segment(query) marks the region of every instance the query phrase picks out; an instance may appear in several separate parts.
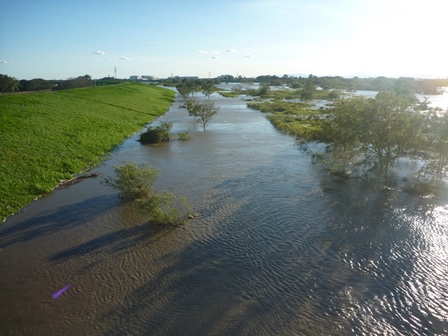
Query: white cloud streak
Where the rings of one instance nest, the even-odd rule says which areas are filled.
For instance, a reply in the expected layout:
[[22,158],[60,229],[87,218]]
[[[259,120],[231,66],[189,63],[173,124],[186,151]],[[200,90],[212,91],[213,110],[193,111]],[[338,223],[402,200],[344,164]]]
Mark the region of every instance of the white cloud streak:
[[210,51],[203,50],[199,50],[196,52],[203,54],[211,54],[218,55],[221,54],[217,51],[212,50]]
[[99,51],[92,52],[92,54],[99,55],[101,56],[107,54],[103,51],[97,50]]

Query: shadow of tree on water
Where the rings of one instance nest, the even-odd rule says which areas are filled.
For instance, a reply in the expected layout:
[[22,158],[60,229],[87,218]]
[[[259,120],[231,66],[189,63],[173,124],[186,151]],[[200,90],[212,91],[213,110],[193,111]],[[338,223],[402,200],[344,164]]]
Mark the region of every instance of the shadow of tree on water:
[[76,203],[60,207],[55,211],[48,212],[25,220],[18,223],[0,226],[0,248],[4,248],[13,244],[24,243],[43,236],[63,231],[72,228],[79,227],[85,224],[116,206],[115,200],[116,196],[113,195],[109,196],[103,196],[95,197]]
[[156,226],[149,222],[147,222],[140,225],[108,233],[93,239],[87,242],[57,253],[50,257],[49,260],[57,263],[66,261],[73,258],[77,258],[102,250],[106,250],[108,254],[112,254],[121,252],[140,244],[140,243],[151,244],[176,229],[176,226],[164,227]]
[[[213,204],[200,220],[215,226],[216,232],[192,243],[182,250],[166,254],[146,263],[154,265],[153,275],[137,288],[128,292],[122,302],[102,316],[97,324],[104,335],[285,335],[297,334],[310,335],[321,334],[346,335],[353,332],[377,334],[384,332],[430,334],[443,329],[443,323],[434,316],[424,318],[406,307],[392,307],[399,311],[389,311],[374,301],[376,295],[392,301],[402,299],[402,279],[412,271],[416,256],[413,251],[407,251],[405,257],[398,261],[388,252],[413,232],[404,220],[396,217],[393,195],[359,190],[355,195],[349,188],[322,196],[325,200],[314,210],[324,212],[314,220],[299,218],[292,222],[280,216],[283,211],[298,212],[304,209],[295,209],[298,203],[286,204],[282,194],[273,193],[263,200],[257,196],[257,185],[240,180],[227,181],[216,187]],[[377,318],[386,324],[379,329],[367,325]],[[421,326],[411,325],[412,318],[420,318]],[[366,312],[358,310],[366,301],[369,306]],[[273,209],[282,209],[272,217],[267,213]],[[265,188],[265,182],[259,181],[258,186]],[[363,315],[372,314],[373,320]]]

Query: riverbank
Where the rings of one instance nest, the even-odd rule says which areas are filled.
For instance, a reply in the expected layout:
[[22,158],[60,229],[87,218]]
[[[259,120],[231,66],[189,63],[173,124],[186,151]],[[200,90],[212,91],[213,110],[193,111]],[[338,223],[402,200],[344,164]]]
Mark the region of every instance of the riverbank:
[[175,94],[172,90],[141,84],[130,83],[119,85],[69,90],[29,95],[7,96],[0,96],[0,103],[2,110],[0,117],[0,222],[33,200],[52,191],[61,181],[72,178],[78,173],[100,162],[104,155],[128,137],[143,128],[147,123],[164,114],[174,100]]

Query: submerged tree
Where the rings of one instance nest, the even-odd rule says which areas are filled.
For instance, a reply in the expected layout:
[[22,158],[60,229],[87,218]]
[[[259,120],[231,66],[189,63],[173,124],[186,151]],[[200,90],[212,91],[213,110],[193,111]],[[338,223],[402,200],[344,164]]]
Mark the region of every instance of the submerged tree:
[[332,111],[334,117],[323,124],[323,139],[332,144],[335,149],[341,149],[346,152],[350,152],[349,161],[356,160],[358,165],[364,168],[366,172],[373,172],[385,180],[390,168],[396,163],[398,158],[407,155],[412,155],[419,147],[422,141],[421,131],[424,120],[422,114],[418,112],[418,100],[413,96],[399,94],[392,92],[380,92],[374,100],[359,97],[338,101]]
[[208,80],[201,83],[201,92],[209,99],[211,94],[215,92],[217,89],[215,86],[214,82],[210,80]]
[[194,117],[194,118],[196,122],[196,118],[199,112],[201,103],[199,101],[195,100],[188,100],[184,103],[186,104],[181,105],[180,108],[184,108],[188,110],[189,115]]
[[183,98],[185,100],[187,100],[188,96],[192,93],[191,87],[187,85],[184,83],[177,85],[176,88],[179,93]]
[[262,97],[266,95],[270,90],[270,86],[268,82],[263,82],[259,84],[258,95]]
[[442,181],[445,174],[445,169],[448,165],[448,109],[444,111],[438,108],[430,110],[427,114],[427,126],[424,132],[426,147],[425,156],[424,158],[426,163],[420,173],[438,182]]
[[205,131],[206,125],[213,117],[213,116],[217,114],[219,107],[215,107],[214,103],[212,102],[204,102],[206,103],[199,104],[199,110],[197,115],[198,119],[197,122],[202,124],[203,128],[204,132]]
[[305,100],[304,101],[308,100],[312,100],[314,97],[316,89],[316,85],[314,83],[310,82],[306,83],[304,88],[303,88],[300,97],[301,95],[301,100]]
[[186,108],[189,113],[189,115],[194,117],[196,122],[202,124],[204,131],[207,124],[213,117],[213,116],[217,114],[219,107],[215,107],[214,103],[209,101],[202,103],[198,101],[194,100],[187,100],[185,104],[180,107],[182,108]]

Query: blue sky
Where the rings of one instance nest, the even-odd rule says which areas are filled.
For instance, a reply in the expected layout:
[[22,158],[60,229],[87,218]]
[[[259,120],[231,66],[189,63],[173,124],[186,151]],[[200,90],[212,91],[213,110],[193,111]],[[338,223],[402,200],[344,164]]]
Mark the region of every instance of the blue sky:
[[41,78],[50,79],[62,79],[88,74],[95,78],[113,76],[115,66],[118,78],[126,78],[132,75],[151,75],[164,78],[173,75],[185,76],[214,77],[223,74],[241,75],[247,77],[263,75],[303,74],[353,76],[381,76],[448,77],[446,12],[448,14],[448,2],[444,0],[248,0],[207,1],[199,0],[88,0],[0,0],[0,72],[21,79]]

